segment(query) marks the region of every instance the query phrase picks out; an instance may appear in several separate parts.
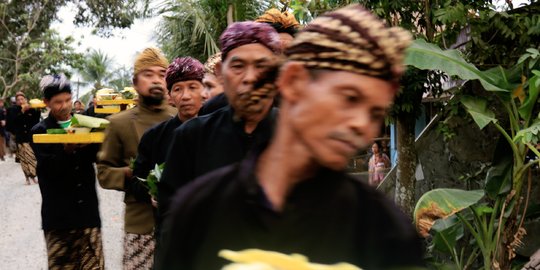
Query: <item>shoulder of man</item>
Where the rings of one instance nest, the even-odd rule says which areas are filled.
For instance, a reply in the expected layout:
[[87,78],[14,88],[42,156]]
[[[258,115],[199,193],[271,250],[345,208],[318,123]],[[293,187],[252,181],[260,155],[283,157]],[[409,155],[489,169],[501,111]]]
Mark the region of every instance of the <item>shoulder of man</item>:
[[176,192],[171,201],[171,206],[173,206],[170,213],[177,213],[204,205],[210,201],[216,199],[215,193],[223,189],[221,187],[226,184],[233,184],[234,178],[237,177],[239,170],[239,164],[235,163],[218,169],[198,177],[194,180],[187,184]]
[[203,131],[210,131],[210,127],[211,127],[217,123],[221,122],[224,117],[226,117],[226,111],[219,110],[214,113],[193,118],[185,122],[175,129],[175,134],[182,133],[189,133]]
[[39,134],[46,133],[47,127],[46,119],[43,120],[39,122],[31,128],[31,133],[34,134]]
[[112,115],[106,118],[111,122],[122,122],[131,119],[136,112],[138,111],[138,107],[136,107],[131,109],[122,111]]

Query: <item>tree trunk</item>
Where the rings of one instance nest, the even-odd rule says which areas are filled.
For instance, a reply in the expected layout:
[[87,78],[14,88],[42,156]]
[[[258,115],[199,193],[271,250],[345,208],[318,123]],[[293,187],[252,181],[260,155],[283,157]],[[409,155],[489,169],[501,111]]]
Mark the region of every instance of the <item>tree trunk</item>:
[[397,116],[396,127],[397,125],[397,150],[398,154],[397,167],[397,173],[395,189],[395,201],[398,206],[400,206],[405,213],[411,216],[414,211],[415,203],[416,177],[415,179],[416,164],[417,156],[416,158],[415,139],[415,123],[416,121],[414,116],[406,113],[402,113]]

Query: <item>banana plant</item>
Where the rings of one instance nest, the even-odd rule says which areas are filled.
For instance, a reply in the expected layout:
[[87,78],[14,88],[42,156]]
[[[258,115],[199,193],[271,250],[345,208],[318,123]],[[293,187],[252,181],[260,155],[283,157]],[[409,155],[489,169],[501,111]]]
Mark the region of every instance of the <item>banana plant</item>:
[[[536,115],[534,111],[540,91],[540,72],[538,68],[540,53],[535,49],[528,49],[515,66],[509,69],[498,67],[483,71],[465,60],[459,50],[444,50],[423,40],[416,40],[408,50],[406,64],[421,69],[438,70],[463,80],[476,80],[480,82],[484,90],[492,94],[502,106],[503,114],[508,120],[508,126],[503,125],[487,99],[474,96],[460,96],[461,102],[479,128],[483,129],[492,124],[506,141],[511,150],[512,156],[499,155],[499,160],[495,160],[486,177],[486,183],[482,197],[477,191],[453,190],[441,189],[432,191],[423,196],[418,203],[415,213],[415,219],[418,225],[427,219],[431,219],[429,226],[422,228],[434,235],[434,247],[451,255],[452,259],[458,269],[468,269],[479,254],[482,256],[483,269],[510,269],[510,261],[515,255],[515,250],[525,232],[522,226],[529,198],[527,192],[524,207],[522,201],[522,191],[527,171],[538,161],[526,161],[526,154],[530,151],[540,158],[540,152],[535,148],[540,139],[540,115]],[[474,238],[474,247],[465,247],[458,251],[456,243],[463,238],[463,228]],[[426,209],[435,208],[444,210],[435,215]],[[530,176],[527,189],[530,192]],[[465,257],[465,248],[470,251]]]

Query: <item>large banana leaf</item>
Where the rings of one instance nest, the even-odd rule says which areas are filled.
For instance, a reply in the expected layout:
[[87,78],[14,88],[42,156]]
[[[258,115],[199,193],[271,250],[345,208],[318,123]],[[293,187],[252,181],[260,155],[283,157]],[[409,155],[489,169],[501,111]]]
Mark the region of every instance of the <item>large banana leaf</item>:
[[444,189],[434,189],[424,194],[419,200],[416,205],[414,213],[414,218],[417,229],[420,234],[424,236],[428,235],[431,228],[437,219],[448,217],[478,202],[484,197],[484,190],[474,190],[470,191],[455,189]]
[[[540,86],[539,88],[540,81],[540,77],[536,75],[529,79],[529,87],[528,96],[519,109],[519,113],[523,119],[524,119],[528,122],[529,121],[535,104],[536,104],[538,97],[540,93]],[[523,85],[520,86],[523,87]]]
[[479,127],[481,130],[490,123],[493,122],[497,122],[494,112],[487,108],[487,101],[483,99],[475,97],[469,96],[464,96],[461,98],[461,102],[467,110],[471,115],[473,119]]
[[486,71],[480,71],[473,65],[466,61],[458,50],[446,50],[444,51],[434,44],[429,43],[422,39],[416,39],[408,49],[405,60],[405,64],[413,66],[419,69],[438,70],[442,71],[451,76],[456,76],[465,80],[479,80],[484,88],[489,91],[495,91],[510,92],[511,90],[505,80],[504,70],[500,67]]
[[80,127],[84,127],[100,129],[104,129],[108,126],[109,122],[108,120],[100,118],[94,117],[78,114],[74,114],[73,116],[71,125],[74,126]]

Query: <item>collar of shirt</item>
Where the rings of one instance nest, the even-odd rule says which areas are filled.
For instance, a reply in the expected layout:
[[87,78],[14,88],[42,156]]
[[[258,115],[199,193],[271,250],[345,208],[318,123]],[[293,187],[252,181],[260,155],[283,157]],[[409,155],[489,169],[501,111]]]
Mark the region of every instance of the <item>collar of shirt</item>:
[[226,110],[231,121],[236,130],[242,134],[246,136],[252,136],[258,133],[266,133],[271,135],[273,132],[273,128],[277,117],[278,109],[274,108],[270,108],[265,117],[258,123],[256,129],[250,134],[245,133],[245,120],[236,118],[234,114],[234,109],[228,104],[224,109]]
[[[312,203],[319,201],[320,196],[325,196],[338,186],[340,182],[344,180],[345,173],[331,170],[327,168],[321,167],[313,176],[301,181],[294,186],[287,197],[283,211],[287,211],[290,207],[294,208],[297,205],[307,205],[316,206]],[[255,174],[256,167],[259,157],[266,148],[268,144],[264,144],[253,148],[239,165],[239,172],[238,177],[242,186],[246,193],[247,200],[277,214],[280,213],[274,209],[272,204],[266,195],[264,189],[259,185],[257,177]]]

